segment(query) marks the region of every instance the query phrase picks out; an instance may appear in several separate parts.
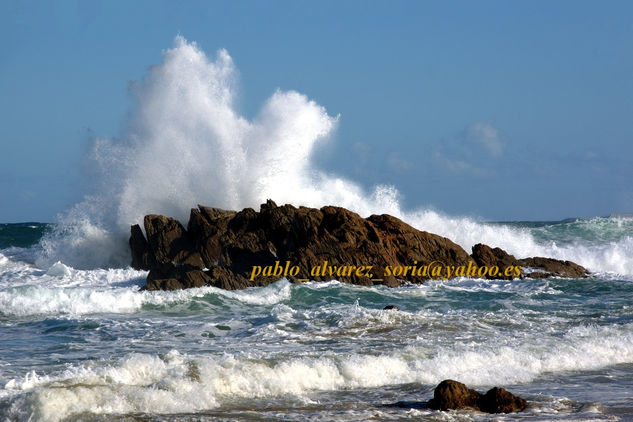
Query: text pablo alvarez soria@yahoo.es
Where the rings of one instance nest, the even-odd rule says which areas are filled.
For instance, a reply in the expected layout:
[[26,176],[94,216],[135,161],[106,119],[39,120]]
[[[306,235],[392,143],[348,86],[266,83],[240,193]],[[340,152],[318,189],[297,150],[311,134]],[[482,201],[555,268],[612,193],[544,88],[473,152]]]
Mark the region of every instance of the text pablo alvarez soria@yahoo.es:
[[[320,265],[310,268],[307,273],[312,277],[323,277],[327,276],[334,277],[363,277],[376,280],[375,276],[390,277],[398,277],[406,281],[406,277],[423,277],[433,279],[449,279],[455,277],[477,277],[482,278],[487,276],[496,277],[518,277],[521,273],[521,266],[508,266],[502,270],[497,266],[477,266],[471,261],[466,265],[445,265],[437,260],[425,265],[418,265],[418,261],[414,261],[413,265],[399,266],[387,266],[380,268],[370,265],[329,265],[327,260]],[[276,260],[274,265],[264,266],[252,266],[250,281],[260,277],[297,277],[301,272],[300,266],[292,265],[290,261],[286,261],[282,264]],[[375,274],[376,270],[382,270],[382,274]],[[308,280],[299,278],[299,281]]]

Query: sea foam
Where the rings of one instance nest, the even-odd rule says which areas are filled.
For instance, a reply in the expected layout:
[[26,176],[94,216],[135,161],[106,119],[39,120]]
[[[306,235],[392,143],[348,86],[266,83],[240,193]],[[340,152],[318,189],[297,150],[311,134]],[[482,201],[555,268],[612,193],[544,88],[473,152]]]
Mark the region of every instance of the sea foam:
[[221,296],[226,302],[260,306],[273,305],[290,298],[290,283],[284,280],[263,288],[251,289],[239,291],[229,291],[213,287],[206,287],[176,291],[139,291],[137,287],[145,281],[146,272],[120,269],[100,270],[75,270],[56,263],[47,274],[38,277],[36,273],[15,283],[0,283],[0,314],[17,317],[41,315],[48,316],[66,315],[71,316],[78,316],[102,313],[126,314],[138,312],[145,305],[167,306],[189,301],[209,295]]
[[38,420],[55,421],[86,412],[98,414],[160,413],[165,414],[197,412],[248,398],[285,397],[308,401],[314,393],[321,391],[370,388],[407,383],[434,385],[445,378],[457,378],[469,385],[478,386],[506,385],[529,382],[542,375],[581,370],[590,370],[633,360],[633,338],[630,327],[585,327],[572,328],[565,336],[545,336],[539,343],[527,339],[514,345],[498,346],[485,344],[439,347],[431,352],[424,348],[410,346],[398,351],[382,354],[328,354],[318,357],[299,357],[277,360],[263,359],[252,356],[227,354],[221,357],[189,356],[174,350],[162,356],[132,353],[115,363],[95,362],[69,368],[56,375],[39,376],[35,373],[7,381],[4,388],[14,394],[23,394],[26,403],[18,409],[22,416],[35,416]]

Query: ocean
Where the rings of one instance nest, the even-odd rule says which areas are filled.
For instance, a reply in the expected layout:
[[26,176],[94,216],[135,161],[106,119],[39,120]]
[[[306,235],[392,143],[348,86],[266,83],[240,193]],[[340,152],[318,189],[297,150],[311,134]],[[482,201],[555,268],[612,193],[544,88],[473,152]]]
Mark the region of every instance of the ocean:
[[[139,291],[147,274],[124,266],[117,268],[76,269],[61,261],[42,267],[38,260],[43,248],[41,241],[55,226],[35,223],[0,224],[0,420],[67,421],[348,420],[490,420],[490,415],[466,411],[438,412],[423,407],[441,379],[455,379],[481,391],[500,385],[529,401],[529,408],[523,413],[494,416],[494,420],[633,420],[633,275],[589,266],[595,274],[587,279],[553,279],[504,281],[461,278],[398,288],[354,286],[333,281],[293,284],[283,279],[267,287],[233,291],[205,288],[166,292]],[[580,259],[593,251],[605,268],[611,265],[606,257],[624,261],[616,268],[629,268],[633,255],[621,256],[623,250],[630,252],[633,230],[632,218],[598,218],[565,222],[479,223],[483,230],[520,233],[547,250],[577,251]],[[398,305],[401,311],[384,311],[384,305]]]
[[[87,173],[82,179],[83,199],[59,215],[54,224],[0,224],[0,421],[394,420],[490,420],[491,416],[467,411],[439,412],[423,408],[438,383],[449,377],[481,391],[499,385],[531,402],[523,413],[494,416],[492,420],[633,420],[633,218],[620,217],[552,222],[484,223],[481,217],[448,215],[428,207],[405,209],[396,186],[378,185],[369,190],[364,185],[321,169],[315,164],[320,145],[330,141],[340,119],[297,91],[276,90],[252,119],[239,111],[238,72],[225,49],[211,59],[195,44],[177,36],[174,47],[165,51],[162,62],[151,66],[142,80],[129,84],[135,103],[113,139],[96,139],[82,167]],[[518,258],[541,256],[571,260],[592,270],[592,278],[578,280],[552,279],[503,281],[461,278],[396,288],[355,286],[336,282],[292,284],[282,279],[267,287],[233,291],[204,288],[179,291],[141,291],[147,273],[130,269],[129,225],[142,222],[144,214],[155,213],[174,217],[186,224],[190,210],[198,204],[228,209],[256,208],[268,199],[297,206],[339,205],[363,215],[390,213],[417,228],[448,237],[468,251],[478,242],[502,248]],[[400,311],[382,310],[393,303]]]

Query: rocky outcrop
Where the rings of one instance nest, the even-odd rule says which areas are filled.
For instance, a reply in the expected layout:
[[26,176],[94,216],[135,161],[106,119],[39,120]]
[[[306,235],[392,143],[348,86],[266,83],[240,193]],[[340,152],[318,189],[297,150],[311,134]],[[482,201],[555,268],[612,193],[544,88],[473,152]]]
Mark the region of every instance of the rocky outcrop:
[[523,278],[543,278],[552,277],[583,278],[589,275],[588,271],[583,267],[570,261],[565,261],[548,258],[538,257],[518,259],[499,248],[492,248],[484,244],[477,244],[472,247],[472,257],[478,267],[488,267],[497,266],[500,270],[498,276],[485,275],[486,278],[499,278],[512,279],[513,275],[505,276],[505,270],[509,267],[518,267],[522,268],[520,276]]
[[429,403],[430,408],[438,410],[448,410],[470,408],[479,410],[479,402],[482,395],[476,391],[468,388],[465,384],[452,380],[444,380],[434,389],[434,397]]
[[[278,206],[270,199],[256,211],[250,207],[238,212],[200,206],[192,211],[186,228],[175,219],[158,215],[147,215],[144,220],[145,235],[138,224],[131,227],[130,245],[132,253],[132,268],[148,270],[146,290],[169,290],[210,285],[226,289],[240,289],[252,286],[263,286],[284,277],[292,281],[311,280],[324,281],[333,279],[361,285],[384,284],[390,286],[399,286],[404,282],[421,283],[431,278],[449,278],[458,274],[453,270],[458,267],[475,269],[479,266],[492,265],[521,265],[520,261],[498,248],[492,249],[485,245],[475,245],[472,257],[458,245],[447,238],[416,229],[389,215],[373,215],[365,219],[344,208],[329,206],[318,209],[288,205]],[[530,258],[527,265],[537,267],[544,273],[567,276],[566,269],[585,274],[584,269],[575,264],[542,258]]]
[[499,269],[499,274],[493,275],[485,274],[481,277],[490,278],[513,279],[516,275],[513,271],[507,271],[510,275],[505,276],[506,272],[510,267],[520,266],[515,257],[507,253],[498,247],[492,248],[484,244],[477,244],[472,247],[472,252],[471,256],[478,267],[486,267],[490,268],[496,265]]
[[510,413],[523,411],[527,406],[527,402],[523,399],[512,394],[503,388],[494,387],[484,394],[478,392],[457,381],[451,380],[444,380],[435,388],[433,399],[428,404],[430,408],[438,410],[471,409],[489,413]]
[[527,269],[533,270],[528,273],[525,271],[524,276],[532,278],[563,277],[570,278],[584,278],[589,275],[588,271],[583,267],[570,261],[563,261],[550,258],[538,257],[519,259],[518,263]]
[[527,406],[527,401],[522,398],[516,396],[504,389],[505,388],[494,387],[485,393],[481,398],[478,404],[481,411],[489,413],[510,413],[523,411]]

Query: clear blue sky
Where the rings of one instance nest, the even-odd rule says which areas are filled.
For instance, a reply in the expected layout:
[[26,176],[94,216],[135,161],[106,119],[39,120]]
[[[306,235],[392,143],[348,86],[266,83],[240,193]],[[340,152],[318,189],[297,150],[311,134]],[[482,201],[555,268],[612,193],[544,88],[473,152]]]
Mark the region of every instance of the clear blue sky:
[[84,195],[84,157],[94,137],[116,137],[131,106],[127,85],[142,78],[148,67],[159,62],[178,34],[196,43],[212,57],[219,48],[226,48],[240,71],[240,107],[250,117],[277,88],[300,91],[327,109],[330,115],[341,115],[335,141],[318,156],[318,166],[357,181],[368,188],[377,183],[392,183],[400,189],[408,207],[430,206],[450,214],[471,215],[493,220],[550,219],[633,211],[633,1],[536,1],[458,1],[230,2],[90,1],[31,2],[0,1],[0,31],[3,41],[0,57],[0,222],[49,221]]

